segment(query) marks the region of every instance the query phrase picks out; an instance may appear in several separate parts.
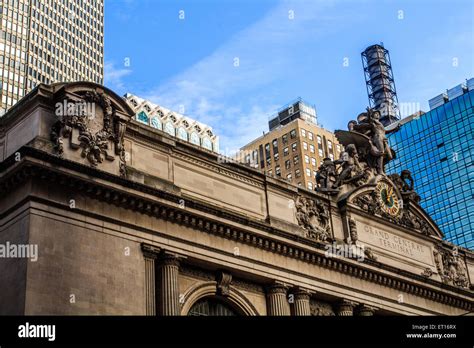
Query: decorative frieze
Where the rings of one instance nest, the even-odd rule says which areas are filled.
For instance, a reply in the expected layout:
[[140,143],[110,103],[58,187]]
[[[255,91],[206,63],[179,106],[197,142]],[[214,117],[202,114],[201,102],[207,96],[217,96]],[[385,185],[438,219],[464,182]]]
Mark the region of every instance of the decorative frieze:
[[335,316],[335,314],[334,309],[333,309],[331,304],[323,301],[312,299],[310,299],[310,312],[312,316]]

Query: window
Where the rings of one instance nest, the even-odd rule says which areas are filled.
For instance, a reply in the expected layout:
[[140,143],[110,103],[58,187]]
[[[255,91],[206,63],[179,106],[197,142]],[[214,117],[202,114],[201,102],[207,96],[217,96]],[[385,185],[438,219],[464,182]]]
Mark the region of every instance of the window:
[[212,150],[212,144],[211,140],[207,137],[206,137],[204,138],[203,139],[202,146],[207,149],[210,150]]
[[312,166],[316,166],[317,165],[316,160],[313,156],[311,159],[311,162]]
[[205,299],[198,300],[191,308],[188,313],[188,316],[236,316],[239,314],[226,304],[217,299],[211,298],[203,298]]
[[311,153],[315,153],[315,149],[314,145],[310,144],[310,151]]
[[272,176],[273,174],[272,170],[268,170],[268,176]]
[[191,143],[196,145],[200,145],[200,139],[197,133],[196,132],[192,132],[190,137],[190,141]]
[[275,174],[280,177],[281,175],[281,169],[279,165],[278,164],[275,168]]
[[307,142],[303,142],[303,148],[304,150],[308,150],[308,146]]
[[323,152],[322,149],[318,149],[318,153],[321,158],[323,156]]
[[337,151],[340,152],[341,150],[340,146],[338,143],[336,146]]
[[188,134],[184,127],[179,127],[178,130],[177,134],[178,138],[182,139],[183,140],[188,141]]
[[291,163],[290,160],[286,160],[285,163],[285,168],[288,169],[291,167]]
[[305,155],[304,157],[305,159],[305,163],[308,164],[310,163],[310,160],[308,155]]
[[277,138],[276,140],[275,138],[272,142],[273,147],[274,159],[276,161],[278,161],[279,157],[278,142]]
[[308,131],[308,139],[312,141],[313,139],[313,133]]
[[292,146],[292,152],[296,152],[297,150],[297,143],[293,143]]
[[329,155],[329,158],[333,161],[334,160],[334,156],[331,152]]
[[297,155],[295,156],[294,157],[294,164],[295,166],[299,164],[299,156]]
[[289,175],[288,173],[286,177],[287,179],[287,180],[291,182],[292,178],[292,174],[290,172]]
[[286,146],[283,150],[284,156],[290,155],[289,154],[289,148],[287,147]]
[[171,135],[174,136],[175,136],[175,129],[172,123],[168,121],[165,126],[165,132],[166,132]]
[[313,183],[312,182],[308,182],[308,188],[309,190],[313,190]]
[[292,139],[296,138],[296,130],[294,129],[292,131],[291,129],[290,135],[291,140]]
[[266,160],[267,166],[271,166],[271,158],[267,158]]
[[301,133],[302,137],[306,137],[306,130],[305,129],[301,129]]
[[333,152],[333,148],[332,143],[330,140],[327,141],[328,145],[328,149],[331,154]]
[[268,142],[265,146],[265,156],[268,160],[271,156],[270,151],[270,145]]
[[151,124],[153,128],[160,129],[160,130],[162,129],[162,125],[161,120],[157,117],[153,117],[151,120]]
[[295,177],[297,178],[301,176],[300,170],[298,169],[296,170],[295,171]]
[[320,136],[318,134],[317,139],[317,141],[318,145],[322,144],[322,140]]
[[307,176],[310,177],[311,177],[311,171],[308,167],[305,171]]
[[149,124],[149,119],[147,115],[144,111],[140,111],[142,112],[138,113],[137,118],[138,121],[145,124]]
[[286,134],[282,136],[282,142],[283,144],[287,144],[288,142],[288,134]]

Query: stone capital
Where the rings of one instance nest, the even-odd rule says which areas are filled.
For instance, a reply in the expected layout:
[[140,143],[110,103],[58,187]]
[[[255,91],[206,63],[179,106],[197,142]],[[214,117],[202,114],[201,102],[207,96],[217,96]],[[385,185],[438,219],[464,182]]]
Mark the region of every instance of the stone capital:
[[343,315],[341,316],[348,315],[353,315],[354,308],[358,305],[358,303],[347,299],[341,299],[337,304],[337,311],[338,315]]
[[186,257],[186,256],[173,252],[166,250],[162,250],[158,258],[159,261],[161,266],[172,266],[179,267],[181,261],[182,261],[187,258]]
[[141,248],[143,255],[147,258],[153,259],[157,259],[159,257],[161,250],[159,247],[144,243],[141,243]]
[[358,306],[357,311],[359,316],[372,316],[379,308],[364,304],[360,304],[362,305]]
[[295,297],[295,300],[308,300],[309,302],[310,297],[316,292],[300,287],[296,287],[293,289],[293,293]]
[[267,290],[269,294],[282,294],[286,296],[289,286],[284,283],[279,281],[275,281],[267,287]]

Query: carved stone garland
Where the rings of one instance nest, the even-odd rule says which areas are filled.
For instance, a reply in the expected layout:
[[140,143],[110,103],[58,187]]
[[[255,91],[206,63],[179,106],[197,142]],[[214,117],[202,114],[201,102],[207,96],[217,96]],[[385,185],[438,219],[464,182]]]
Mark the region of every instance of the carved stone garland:
[[[97,129],[97,125],[91,123],[88,115],[82,115],[75,112],[66,116],[61,116],[57,122],[52,126],[50,137],[54,144],[54,149],[60,157],[64,154],[63,142],[63,138],[70,138],[77,133],[77,139],[71,139],[79,142],[79,147],[82,149],[81,156],[87,159],[91,166],[95,167],[105,159],[113,161],[114,157],[109,152],[109,144],[111,140],[115,146],[115,154],[119,156],[120,162],[120,172],[121,176],[126,176],[126,167],[125,150],[123,145],[123,141],[126,125],[124,122],[120,122],[115,115],[115,111],[108,96],[103,93],[99,93],[94,91],[89,91],[84,94],[83,102],[95,103],[101,107],[103,111],[103,125]],[[93,119],[96,115],[91,115]],[[74,147],[73,142],[70,147]]]
[[438,249],[433,250],[433,253],[438,274],[439,274],[443,283],[465,288],[469,288],[469,282],[467,276],[467,271],[464,262],[462,258],[458,253],[457,249],[455,248],[452,250],[446,250],[440,246]]
[[302,227],[305,232],[305,237],[321,241],[327,241],[331,239],[330,219],[327,205],[318,200],[314,200],[309,198],[299,196],[296,201],[296,218],[300,227]]

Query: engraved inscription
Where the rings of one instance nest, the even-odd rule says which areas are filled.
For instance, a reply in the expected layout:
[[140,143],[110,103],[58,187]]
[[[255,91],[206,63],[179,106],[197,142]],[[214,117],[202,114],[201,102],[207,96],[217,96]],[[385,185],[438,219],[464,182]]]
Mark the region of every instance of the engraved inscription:
[[432,260],[429,247],[417,242],[376,227],[370,226],[359,221],[357,221],[357,230],[360,231],[359,236],[360,241],[385,250],[428,264],[432,265]]

